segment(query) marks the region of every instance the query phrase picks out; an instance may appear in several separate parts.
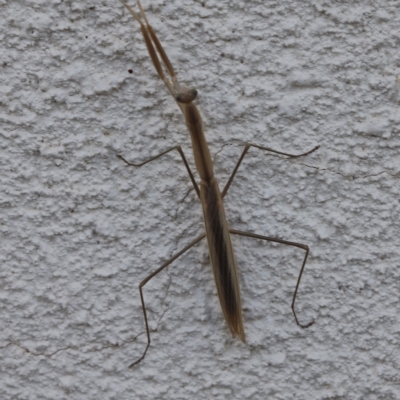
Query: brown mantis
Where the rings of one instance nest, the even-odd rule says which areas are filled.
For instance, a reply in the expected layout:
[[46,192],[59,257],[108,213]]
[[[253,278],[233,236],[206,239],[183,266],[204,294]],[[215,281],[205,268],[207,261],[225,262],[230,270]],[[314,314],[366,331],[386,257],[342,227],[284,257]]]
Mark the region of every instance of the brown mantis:
[[[138,0],[140,15],[135,12],[131,7],[121,0],[123,4],[139,24],[148,51],[157,73],[175,100],[183,114],[191,139],[196,168],[200,177],[200,186],[197,185],[188,163],[180,146],[175,146],[144,162],[137,164],[128,162],[121,154],[117,156],[129,166],[140,167],[174,150],[178,151],[186,168],[196,193],[202,204],[206,232],[199,236],[142,281],[139,286],[140,295],[146,328],[147,338],[147,345],[141,357],[129,366],[131,367],[143,360],[151,343],[150,334],[143,292],[143,288],[147,282],[205,237],[207,237],[209,252],[218,294],[222,310],[227,324],[233,336],[245,341],[238,276],[231,242],[230,233],[292,246],[305,250],[305,254],[294,292],[291,307],[297,325],[304,328],[309,326],[314,322],[304,325],[299,323],[294,306],[300,282],[309,252],[309,247],[303,244],[232,229],[228,229],[223,204],[223,200],[248,150],[252,147],[293,158],[307,155],[317,150],[318,146],[303,154],[295,155],[282,152],[254,144],[247,143],[227,183],[221,193],[214,174],[211,156],[203,131],[201,115],[193,101],[197,95],[197,91],[179,84],[173,68],[160,42],[148,21],[141,5]],[[168,73],[169,78],[164,73],[160,58]]]

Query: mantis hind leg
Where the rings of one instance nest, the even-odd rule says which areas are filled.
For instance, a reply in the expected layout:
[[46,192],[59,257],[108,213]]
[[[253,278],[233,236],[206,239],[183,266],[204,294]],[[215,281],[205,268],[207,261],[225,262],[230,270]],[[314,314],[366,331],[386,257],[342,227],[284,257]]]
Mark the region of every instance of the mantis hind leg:
[[155,271],[149,275],[142,281],[140,282],[139,287],[141,301],[142,307],[145,323],[147,338],[147,344],[142,356],[130,365],[129,368],[131,368],[137,364],[144,359],[151,342],[150,336],[150,332],[145,304],[143,292],[143,288],[147,282],[151,280],[156,275],[167,267],[174,261],[184,253],[200,241],[205,237],[205,233],[199,236],[171,258],[168,260],[160,267]]
[[303,328],[306,328],[312,325],[314,321],[304,325],[299,322],[294,308],[299,286],[308,256],[309,252],[309,247],[306,245],[300,243],[288,241],[276,238],[269,237],[243,231],[231,229],[228,231],[233,234],[244,236],[252,238],[264,240],[296,247],[305,250],[305,255],[303,261],[297,281],[293,297],[291,306],[294,317],[297,325]]

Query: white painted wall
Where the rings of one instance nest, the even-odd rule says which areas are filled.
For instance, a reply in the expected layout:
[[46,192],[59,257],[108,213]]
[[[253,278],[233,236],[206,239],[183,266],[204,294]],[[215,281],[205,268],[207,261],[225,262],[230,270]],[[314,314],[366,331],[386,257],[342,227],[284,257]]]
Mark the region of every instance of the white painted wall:
[[0,399],[9,399],[285,399],[400,399],[400,355],[399,144],[400,15],[396,1],[350,2],[280,0],[276,1],[152,0],[143,4],[182,81],[198,88],[200,109],[221,185],[225,183],[241,151],[240,141],[250,141],[285,151],[302,152],[320,143],[320,150],[307,158],[289,161],[252,149],[226,198],[226,209],[231,227],[309,244],[311,251],[296,305],[301,322],[316,321],[308,330],[297,328],[289,305],[301,263],[302,251],[242,238],[233,237],[239,266],[247,345],[231,338],[220,311],[205,242],[194,248],[146,286],[145,293],[153,341],[146,359],[134,369],[126,368],[145,350],[145,333],[137,283],[202,231],[201,208],[177,153],[137,170],[128,168],[116,156],[119,152],[131,160],[144,160],[179,142],[193,165],[190,144],[182,116],[153,70],[138,27],[118,1],[0,0],[0,123],[1,172],[0,177]]

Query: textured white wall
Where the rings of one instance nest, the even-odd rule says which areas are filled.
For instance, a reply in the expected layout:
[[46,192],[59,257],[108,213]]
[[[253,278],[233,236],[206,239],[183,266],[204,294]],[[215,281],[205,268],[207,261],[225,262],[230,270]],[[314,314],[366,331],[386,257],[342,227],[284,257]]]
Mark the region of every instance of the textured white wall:
[[199,244],[146,286],[145,293],[153,341],[146,359],[134,369],[127,368],[145,348],[144,324],[137,286],[143,278],[202,231],[201,208],[177,153],[137,170],[128,168],[115,156],[119,152],[131,160],[143,160],[179,142],[193,166],[190,144],[181,113],[154,72],[137,25],[117,1],[34,0],[29,2],[0,0],[1,61],[0,114],[1,175],[0,206],[0,399],[308,399],[400,399],[400,355],[399,146],[400,17],[397,1],[352,2],[298,1],[151,0],[143,4],[182,81],[199,89],[199,104],[220,183],[225,183],[242,149],[239,142],[250,141],[290,152],[302,152],[320,143],[321,149],[310,157],[290,161],[255,150],[250,151],[226,199],[226,210],[231,227],[309,244],[311,251],[297,301],[298,316],[305,323],[315,318],[315,324],[305,331],[296,326],[289,305],[301,263],[302,251],[243,238],[233,237],[240,273],[247,345],[231,338],[220,311],[205,242]]

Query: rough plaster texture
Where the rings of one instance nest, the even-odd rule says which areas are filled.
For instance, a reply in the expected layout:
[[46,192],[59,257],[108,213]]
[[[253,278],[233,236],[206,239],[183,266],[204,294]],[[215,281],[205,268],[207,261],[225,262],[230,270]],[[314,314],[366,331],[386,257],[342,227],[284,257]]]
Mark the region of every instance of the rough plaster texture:
[[179,143],[193,166],[190,144],[181,114],[157,76],[149,60],[138,26],[117,1],[0,0],[1,63],[0,112],[1,175],[0,212],[0,399],[308,399],[400,399],[400,265],[399,146],[400,16],[398,2],[381,0],[358,2],[267,0],[234,1],[154,0],[143,3],[182,81],[199,89],[199,104],[220,183],[225,183],[242,149],[240,142],[250,141],[286,151],[301,152],[318,144],[322,147],[312,156],[290,161],[252,149],[226,198],[226,210],[231,227],[309,244],[311,252],[298,297],[298,315],[302,322],[316,321],[307,331],[297,327],[289,307],[303,251],[238,237],[233,238],[240,274],[247,345],[231,338],[220,311],[205,242],[199,244],[146,286],[145,293],[153,341],[145,361],[132,370],[126,367],[142,353],[146,341],[137,283],[202,231],[201,208],[178,154],[172,154],[141,169],[130,169],[115,157],[119,152],[131,160],[143,160]]

